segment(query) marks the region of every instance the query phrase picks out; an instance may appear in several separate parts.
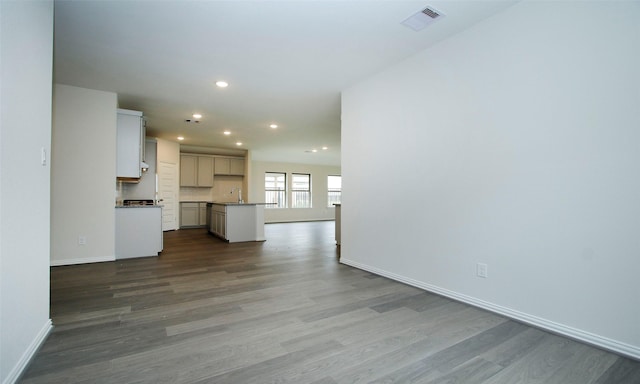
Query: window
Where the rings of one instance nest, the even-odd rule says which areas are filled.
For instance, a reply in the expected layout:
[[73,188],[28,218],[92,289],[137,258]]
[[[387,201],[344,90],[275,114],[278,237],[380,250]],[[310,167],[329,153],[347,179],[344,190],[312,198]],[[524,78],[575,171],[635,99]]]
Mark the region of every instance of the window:
[[292,185],[291,192],[292,190],[291,207],[294,208],[311,208],[311,174],[304,174],[292,173]]
[[341,176],[329,175],[327,180],[328,190],[328,199],[327,199],[329,208],[334,205],[332,204],[337,204],[341,203]]
[[268,203],[265,208],[286,208],[286,173],[277,173],[267,172],[265,175],[265,202]]

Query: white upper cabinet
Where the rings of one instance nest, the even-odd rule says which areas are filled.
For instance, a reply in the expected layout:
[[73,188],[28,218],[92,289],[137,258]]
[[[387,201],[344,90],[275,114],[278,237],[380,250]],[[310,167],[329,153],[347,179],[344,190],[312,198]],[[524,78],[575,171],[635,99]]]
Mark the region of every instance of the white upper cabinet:
[[229,174],[232,175],[244,175],[245,161],[244,159],[240,159],[232,158],[230,159],[229,170]]
[[213,187],[214,163],[214,158],[210,156],[190,154],[181,154],[180,159],[180,186],[187,187]]
[[243,158],[235,158],[215,157],[215,175],[244,175],[244,170],[245,162]]
[[121,109],[117,109],[117,143],[116,166],[116,176],[120,178],[141,178],[141,164],[143,160],[144,142],[145,131],[144,126],[143,112]]

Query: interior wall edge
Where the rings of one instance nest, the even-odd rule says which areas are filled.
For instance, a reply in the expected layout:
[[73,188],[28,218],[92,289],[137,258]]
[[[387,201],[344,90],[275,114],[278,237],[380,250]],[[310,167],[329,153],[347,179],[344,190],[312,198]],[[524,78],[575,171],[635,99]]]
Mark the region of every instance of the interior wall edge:
[[341,258],[340,263],[359,269],[436,294],[467,304],[492,312],[523,323],[597,347],[640,361],[640,347],[631,345],[560,323],[519,311],[446,289],[421,281],[416,280],[349,259]]
[[3,384],[12,384],[17,382],[39,349],[45,341],[53,328],[52,320],[48,319],[32,341],[11,371],[10,371]]

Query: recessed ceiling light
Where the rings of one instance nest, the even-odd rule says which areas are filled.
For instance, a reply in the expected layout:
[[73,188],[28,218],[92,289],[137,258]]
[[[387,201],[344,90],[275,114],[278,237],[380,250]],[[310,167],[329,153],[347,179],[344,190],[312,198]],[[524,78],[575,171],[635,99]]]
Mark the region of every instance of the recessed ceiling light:
[[312,149],[312,152],[315,153],[317,152],[317,149]]
[[228,85],[229,84],[225,81],[218,81],[214,84],[217,84],[215,85],[221,88],[226,88]]
[[278,125],[276,124],[272,124],[271,123],[270,128],[274,128],[272,129],[278,128]]
[[328,150],[328,147],[324,146],[323,148],[322,146],[322,150]]
[[222,133],[225,135],[229,135],[232,133],[230,131],[226,130]]
[[184,137],[180,136],[178,136],[177,139],[181,141],[184,140]]
[[192,115],[195,119],[200,119],[202,116],[203,115],[197,113]]
[[238,146],[240,146],[244,143],[240,142],[236,142],[237,147]]

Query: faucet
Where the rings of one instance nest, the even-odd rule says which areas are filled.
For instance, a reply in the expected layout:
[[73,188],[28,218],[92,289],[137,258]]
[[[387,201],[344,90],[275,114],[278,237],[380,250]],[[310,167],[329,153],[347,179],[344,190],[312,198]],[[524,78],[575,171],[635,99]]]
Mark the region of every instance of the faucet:
[[242,191],[241,188],[235,187],[233,187],[231,191],[231,194],[233,194],[233,192],[237,190],[238,192],[238,203],[243,203],[242,195]]

